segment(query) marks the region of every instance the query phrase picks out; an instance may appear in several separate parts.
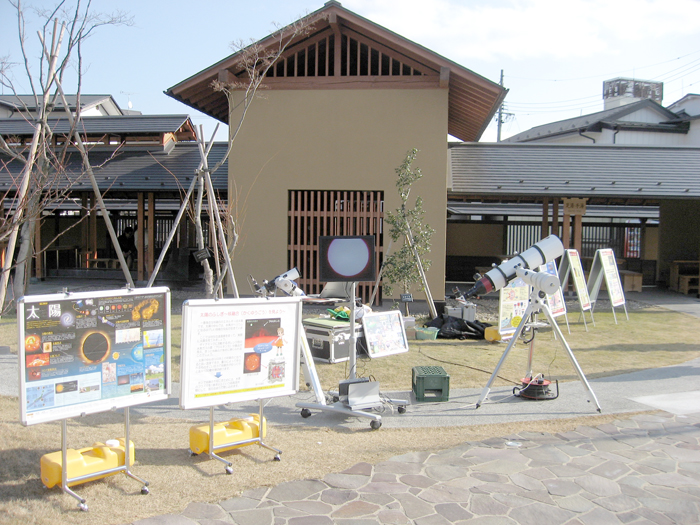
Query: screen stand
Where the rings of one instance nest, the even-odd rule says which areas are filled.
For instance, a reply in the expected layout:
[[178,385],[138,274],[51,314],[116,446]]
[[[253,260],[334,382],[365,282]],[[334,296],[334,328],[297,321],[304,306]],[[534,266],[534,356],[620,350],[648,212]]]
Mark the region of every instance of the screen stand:
[[[370,427],[375,430],[380,428],[382,423],[381,415],[364,411],[368,408],[355,410],[340,400],[330,404],[326,403],[325,395],[322,390],[313,359],[305,334],[304,328],[302,324],[300,332],[305,381],[309,382],[316,395],[317,403],[303,402],[296,403],[297,407],[302,408],[301,415],[304,419],[310,417],[311,413],[310,409],[314,409],[339,413],[349,416],[362,417],[370,419]],[[351,329],[349,364],[350,368],[349,379],[356,379],[357,341],[355,330],[356,283],[352,282],[350,317],[350,331]],[[399,405],[399,412],[403,413],[408,402],[404,400],[397,400],[389,399],[388,402]],[[377,405],[369,408],[381,407],[384,403],[380,400]]]
[[[601,412],[601,408],[596,397],[589,384],[562,332],[552,315],[544,299],[546,296],[543,292],[533,287],[530,296],[528,306],[522,317],[522,319],[483,391],[476,405],[476,409],[480,407],[488,396],[491,387],[498,374],[499,371],[510,351],[528,323],[531,315],[543,312],[566,352],[578,376],[596,407],[598,412]],[[534,340],[531,346],[528,366],[532,367],[532,358],[534,351]]]
[[63,492],[73,497],[79,501],[78,507],[83,511],[88,511],[87,501],[69,488],[69,484],[84,481],[92,480],[118,472],[122,472],[129,477],[138,481],[143,484],[141,491],[142,494],[149,494],[148,482],[133,474],[130,470],[130,436],[129,407],[124,407],[125,425],[125,465],[72,478],[68,478],[67,457],[67,419],[62,419],[61,435],[62,443],[61,468],[62,474],[61,487]]

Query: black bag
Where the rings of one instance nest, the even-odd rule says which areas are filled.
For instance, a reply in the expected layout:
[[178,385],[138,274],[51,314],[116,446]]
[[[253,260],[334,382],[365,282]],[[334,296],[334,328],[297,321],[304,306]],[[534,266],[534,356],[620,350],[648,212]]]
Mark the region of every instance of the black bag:
[[484,334],[485,328],[492,325],[487,323],[483,323],[479,321],[468,321],[463,319],[450,316],[444,314],[440,317],[438,317],[426,324],[426,326],[439,328],[437,338],[454,339],[459,339],[463,340],[468,338],[473,339],[484,339]]

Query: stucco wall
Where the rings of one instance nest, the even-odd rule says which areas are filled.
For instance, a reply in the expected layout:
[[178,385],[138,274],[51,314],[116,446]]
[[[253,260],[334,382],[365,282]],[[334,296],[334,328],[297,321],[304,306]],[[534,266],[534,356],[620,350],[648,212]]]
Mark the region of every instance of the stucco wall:
[[[435,229],[430,257],[433,262],[428,278],[432,292],[444,290],[445,230],[447,151],[447,89],[313,90],[264,91],[262,99],[255,100],[248,113],[229,160],[229,198],[235,202],[234,216],[237,220],[240,235],[233,262],[240,294],[250,294],[245,278],[251,273],[257,280],[269,279],[287,270],[287,231],[288,189],[338,190],[383,190],[385,194],[385,211],[398,208],[399,199],[395,186],[396,178],[395,169],[402,163],[408,150],[414,147],[420,149],[414,166],[422,168],[423,179],[414,184],[410,203],[419,195],[423,197],[427,223]],[[230,123],[237,123],[239,119],[234,113]],[[385,247],[390,239],[385,231]]]

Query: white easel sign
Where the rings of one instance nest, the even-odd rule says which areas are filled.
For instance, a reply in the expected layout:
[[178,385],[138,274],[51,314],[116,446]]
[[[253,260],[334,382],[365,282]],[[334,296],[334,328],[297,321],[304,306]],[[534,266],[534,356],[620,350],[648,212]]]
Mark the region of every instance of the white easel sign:
[[247,401],[294,394],[298,390],[299,378],[299,327],[301,323],[301,303],[299,297],[283,297],[279,298],[255,299],[191,300],[183,303],[182,324],[183,324],[180,404],[183,409],[208,407],[235,402]]
[[593,303],[596,302],[601,285],[604,278],[616,324],[615,307],[623,306],[628,320],[629,318],[626,308],[624,293],[615,258],[614,253],[612,249],[598,249],[596,253],[591,268],[588,284],[589,294]]
[[520,278],[515,278],[506,286],[500,289],[499,294],[499,331],[502,340],[506,340],[512,337],[515,333],[517,328],[520,323],[528,305],[529,295],[531,287]]

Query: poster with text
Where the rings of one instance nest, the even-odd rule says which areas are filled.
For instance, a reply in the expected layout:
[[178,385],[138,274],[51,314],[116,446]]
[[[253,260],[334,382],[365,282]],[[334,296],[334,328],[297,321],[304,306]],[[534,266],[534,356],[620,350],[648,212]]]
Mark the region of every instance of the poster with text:
[[625,304],[625,299],[616,261],[613,250],[611,249],[599,249],[597,254],[602,264],[606,285],[612,305],[616,307]]
[[[566,314],[566,306],[560,286],[555,293],[551,295],[547,295],[545,299],[548,306],[553,317],[557,317]],[[556,261],[550,261],[547,263],[539,267],[539,271],[548,273],[559,278],[556,263]]]
[[527,308],[529,299],[530,286],[524,282],[521,278],[515,278],[506,286],[501,289],[499,293],[499,333],[504,340],[512,337],[520,323]]
[[18,301],[19,340],[20,420],[25,425],[57,420],[165,399],[170,393],[170,291],[166,288],[148,288],[27,296]]
[[183,324],[181,370],[181,387],[180,406],[185,409],[215,406],[228,403],[246,401],[294,394],[298,390],[299,374],[299,350],[301,315],[301,302],[298,296],[261,299],[190,300],[183,304],[182,320]]
[[575,288],[582,311],[590,310],[592,306],[579,253],[574,249],[568,249],[566,252],[569,262]]

